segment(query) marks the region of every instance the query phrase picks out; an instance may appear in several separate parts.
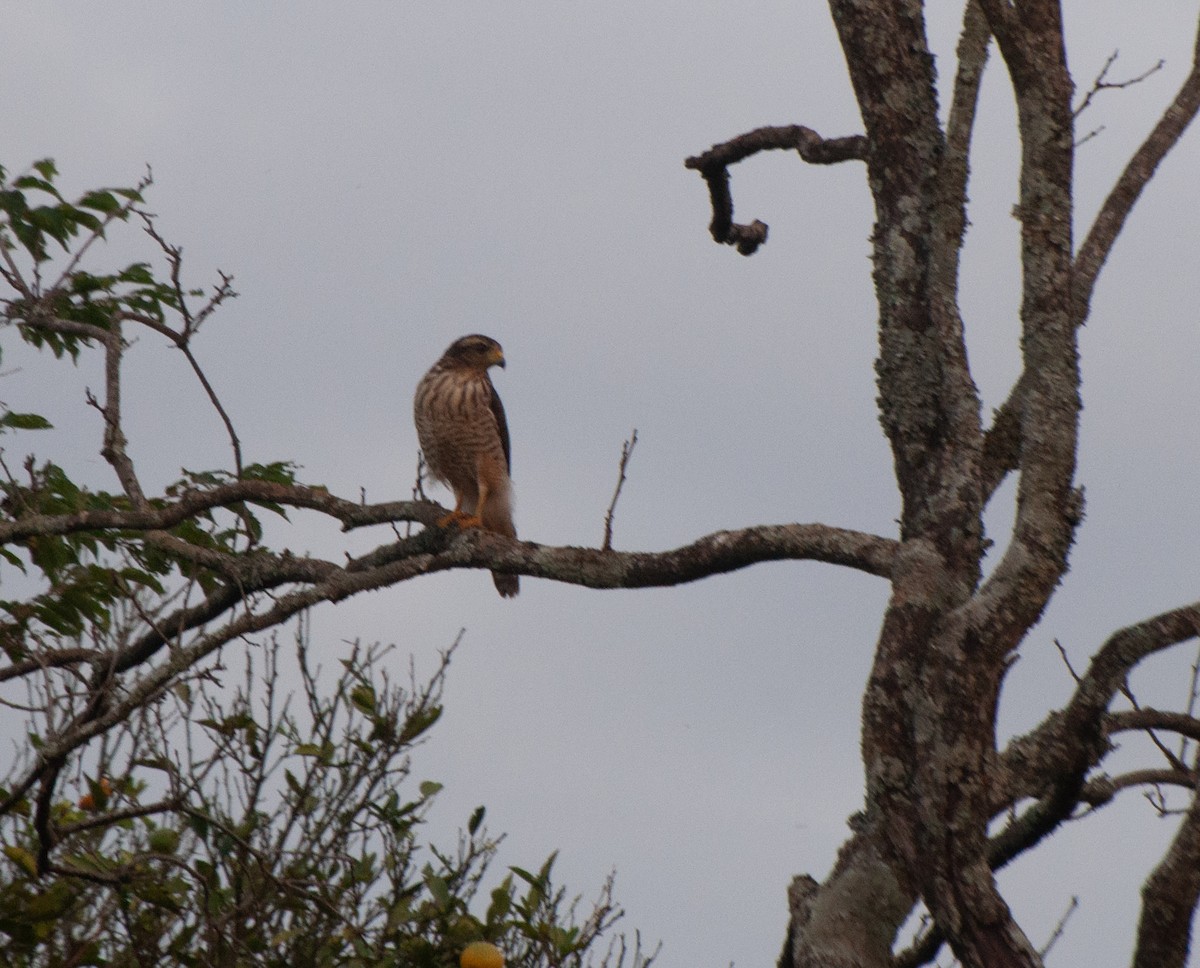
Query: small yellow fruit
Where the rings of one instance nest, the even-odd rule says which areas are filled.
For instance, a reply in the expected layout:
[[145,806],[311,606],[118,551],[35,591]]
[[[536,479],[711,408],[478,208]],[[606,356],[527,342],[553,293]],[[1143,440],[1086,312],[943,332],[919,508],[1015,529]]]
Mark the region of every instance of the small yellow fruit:
[[503,956],[497,947],[487,942],[479,941],[470,944],[461,952],[460,963],[461,968],[503,968],[504,964]]

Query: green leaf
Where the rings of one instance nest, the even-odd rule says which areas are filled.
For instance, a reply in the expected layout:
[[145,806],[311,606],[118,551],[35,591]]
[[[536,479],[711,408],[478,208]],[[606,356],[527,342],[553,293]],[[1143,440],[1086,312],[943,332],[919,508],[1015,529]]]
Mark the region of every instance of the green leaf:
[[452,896],[446,880],[436,874],[430,869],[426,867],[424,878],[425,883],[435,901],[440,909],[447,911],[451,909],[453,904]]
[[351,865],[350,874],[354,882],[361,884],[366,884],[370,883],[374,880],[375,872],[375,855],[368,853],[361,857]]
[[149,589],[160,595],[166,594],[164,586],[150,574],[142,570],[130,567],[126,567],[116,573],[127,583]]
[[58,881],[45,891],[31,898],[24,913],[30,919],[36,921],[52,921],[57,919],[67,912],[73,905],[75,901],[75,893],[65,881]]
[[145,881],[135,880],[131,885],[132,892],[147,903],[177,914],[183,910],[177,898],[167,885],[154,881]]
[[543,886],[549,883],[551,871],[556,860],[558,851],[556,850],[550,854],[539,872],[539,881]]
[[401,731],[399,739],[400,743],[410,743],[430,729],[438,720],[442,713],[442,706],[433,706],[423,709],[417,710],[407,719]]
[[53,159],[47,158],[33,162],[31,167],[48,180],[51,180],[59,174]]
[[303,786],[291,771],[285,768],[285,781],[294,794],[303,796],[304,790]]
[[472,836],[478,831],[483,822],[486,810],[484,806],[480,805],[475,809],[470,818],[468,825],[468,831]]
[[121,209],[122,205],[111,191],[105,190],[87,192],[78,202],[79,206],[93,209],[108,214],[116,213]]
[[250,464],[243,469],[242,478],[285,484],[294,484],[296,480],[296,472],[300,466],[290,461],[282,461],[266,464]]
[[137,262],[129,265],[117,275],[117,279],[122,282],[151,286],[156,282],[149,264],[144,262]]
[[503,921],[508,915],[512,908],[512,876],[507,876],[499,887],[495,888],[491,893],[491,903],[487,911],[486,919],[487,925],[493,925]]
[[178,831],[168,828],[160,828],[150,832],[147,843],[150,849],[158,853],[171,854],[175,853],[180,843],[180,835]]
[[425,780],[420,785],[419,789],[422,797],[427,798],[433,797],[443,789],[443,784],[435,781]]
[[[207,817],[197,814],[189,813],[186,818],[188,824],[194,833],[202,840],[207,840],[210,829],[210,823]],[[197,864],[203,863],[198,860]]]
[[37,863],[32,853],[24,848],[7,844],[3,849],[6,856],[21,868],[26,874],[32,878],[38,877]]
[[8,411],[0,419],[0,428],[7,428],[29,430],[52,429],[52,424],[45,418],[40,415],[32,413],[20,413]]
[[350,699],[354,706],[366,713],[373,713],[376,708],[376,699],[374,689],[367,685],[357,685],[350,691]]
[[[169,773],[173,772],[173,763],[166,757],[154,756],[156,757],[137,757],[132,761],[133,765]],[[177,689],[182,686],[187,686],[184,682],[173,688]]]
[[43,179],[32,176],[23,176],[16,179],[12,184],[14,188],[22,190],[40,190],[50,194],[56,197],[61,197],[53,185],[49,182]]
[[297,755],[304,756],[311,756],[326,760],[331,757],[333,750],[330,744],[321,745],[312,743],[304,743],[296,746],[293,752]]

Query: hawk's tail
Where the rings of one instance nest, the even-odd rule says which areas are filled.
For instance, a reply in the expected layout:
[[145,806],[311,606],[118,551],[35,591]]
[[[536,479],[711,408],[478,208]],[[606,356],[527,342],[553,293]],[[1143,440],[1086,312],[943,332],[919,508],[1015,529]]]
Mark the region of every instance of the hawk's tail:
[[[517,536],[512,516],[512,495],[511,482],[506,476],[501,485],[489,492],[487,499],[480,512],[484,528],[515,540]],[[500,595],[506,598],[515,597],[519,591],[519,580],[517,575],[493,572],[493,581]]]
[[493,572],[492,575],[495,586],[500,595],[505,598],[514,597],[519,593],[519,579],[517,575],[507,574],[499,572]]

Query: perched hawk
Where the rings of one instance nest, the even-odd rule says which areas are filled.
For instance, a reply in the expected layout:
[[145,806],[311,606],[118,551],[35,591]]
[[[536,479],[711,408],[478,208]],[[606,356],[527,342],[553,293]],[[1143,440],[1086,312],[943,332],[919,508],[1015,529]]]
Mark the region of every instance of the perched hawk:
[[[502,348],[494,339],[480,335],[467,335],[455,341],[419,382],[414,399],[414,417],[420,445],[432,476],[448,486],[455,496],[455,511],[437,523],[442,527],[455,522],[461,527],[478,527],[516,539],[512,515],[512,486],[510,476],[510,441],[503,407],[487,372],[492,365],[506,366]],[[493,571],[493,581],[503,597],[518,595],[519,577]]]

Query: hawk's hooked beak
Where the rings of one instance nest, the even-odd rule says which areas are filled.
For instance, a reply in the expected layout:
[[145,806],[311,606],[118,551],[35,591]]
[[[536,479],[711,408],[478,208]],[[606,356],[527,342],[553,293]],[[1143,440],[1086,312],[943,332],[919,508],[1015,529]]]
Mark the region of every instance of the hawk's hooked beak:
[[497,348],[490,351],[488,359],[490,365],[495,365],[505,369],[506,363],[505,358],[501,349]]

